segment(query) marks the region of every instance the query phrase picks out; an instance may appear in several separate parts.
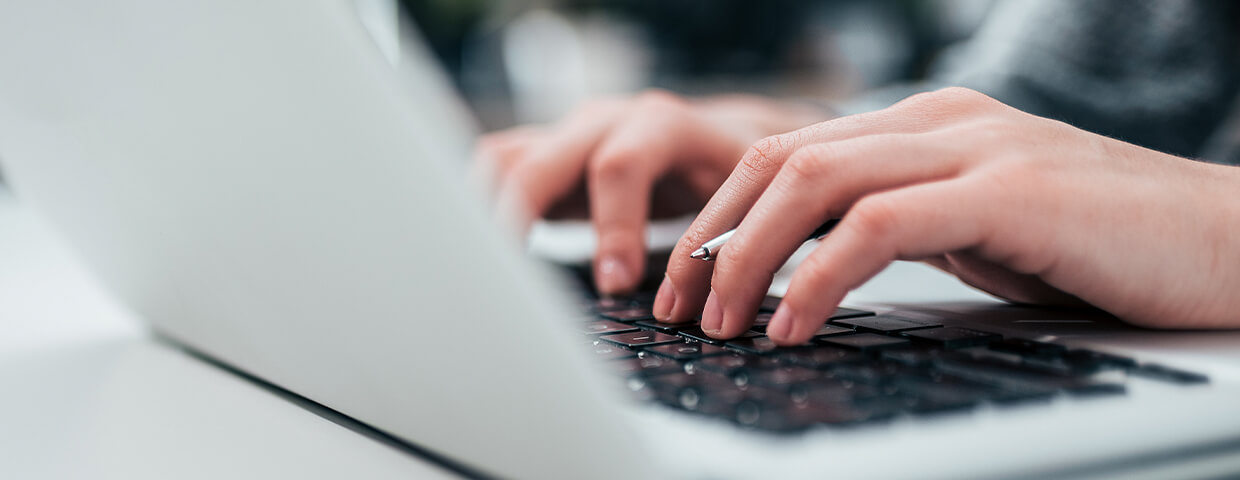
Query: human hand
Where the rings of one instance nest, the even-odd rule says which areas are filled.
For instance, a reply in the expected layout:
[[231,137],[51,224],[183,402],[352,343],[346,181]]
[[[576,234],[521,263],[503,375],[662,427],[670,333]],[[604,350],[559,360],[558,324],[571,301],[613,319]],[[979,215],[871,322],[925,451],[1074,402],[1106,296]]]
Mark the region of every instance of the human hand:
[[[1045,303],[1086,302],[1135,324],[1152,327],[1240,327],[1240,268],[1240,213],[1235,194],[1240,184],[1240,169],[1195,162],[1148,150],[1015,110],[976,92],[957,88],[914,96],[886,110],[833,120],[762,140],[753,146],[678,243],[655,304],[655,315],[664,321],[686,321],[702,311],[702,328],[714,337],[731,339],[749,327],[775,272],[811,231],[827,219],[843,216],[842,221],[795,271],[783,300],[768,326],[768,335],[781,346],[806,342],[849,290],[859,286],[894,260],[926,260],[993,294],[1018,302]],[[701,243],[735,226],[737,231],[712,264],[688,258]]]
[[478,143],[476,165],[498,193],[495,198],[500,207],[516,214],[525,226],[536,217],[590,216],[598,239],[594,268],[596,285],[603,293],[622,293],[633,290],[642,280],[646,263],[645,232],[648,217],[669,217],[696,211],[710,198],[751,143],[767,135],[787,131],[825,119],[828,115],[812,108],[753,97],[734,96],[689,100],[665,92],[651,91],[626,99],[609,99],[588,103],[553,125],[520,127],[484,136]]

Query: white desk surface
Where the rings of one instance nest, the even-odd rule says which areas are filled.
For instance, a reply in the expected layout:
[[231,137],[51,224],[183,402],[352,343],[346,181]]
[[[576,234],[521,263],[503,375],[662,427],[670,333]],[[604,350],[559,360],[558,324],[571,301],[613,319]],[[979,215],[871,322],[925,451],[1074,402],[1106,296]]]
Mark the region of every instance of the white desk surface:
[[[55,234],[39,218],[21,206],[7,189],[0,185],[0,386],[0,477],[31,479],[54,478],[130,479],[199,478],[451,478],[454,474],[405,452],[393,449],[328,421],[258,387],[152,339],[130,313],[115,303],[86,275]],[[897,282],[876,281],[851,295],[853,301],[881,301],[894,298],[904,301],[984,298],[937,272],[917,265],[900,264],[882,275]]]

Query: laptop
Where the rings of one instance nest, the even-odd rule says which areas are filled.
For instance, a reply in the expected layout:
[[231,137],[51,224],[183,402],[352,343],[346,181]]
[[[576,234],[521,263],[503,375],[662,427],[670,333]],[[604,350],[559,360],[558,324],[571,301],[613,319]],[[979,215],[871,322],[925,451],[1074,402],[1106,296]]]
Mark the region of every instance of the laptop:
[[759,331],[719,344],[693,331],[651,323],[648,295],[594,299],[557,272],[531,259],[481,208],[480,193],[466,186],[462,172],[472,132],[456,99],[416,42],[376,44],[352,2],[334,1],[67,1],[0,4],[0,156],[19,197],[51,220],[105,285],[163,338],[335,419],[470,476],[509,478],[955,478],[1228,476],[1240,472],[1240,333],[1142,331],[1096,313],[1012,307],[992,302],[851,304],[834,315],[811,347],[774,350]]

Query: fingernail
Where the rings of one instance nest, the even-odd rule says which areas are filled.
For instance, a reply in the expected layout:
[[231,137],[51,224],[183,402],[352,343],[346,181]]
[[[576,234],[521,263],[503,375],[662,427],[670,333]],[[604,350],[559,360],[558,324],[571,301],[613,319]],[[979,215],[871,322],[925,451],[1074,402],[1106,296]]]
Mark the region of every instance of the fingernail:
[[773,315],[767,327],[767,335],[772,339],[778,341],[787,341],[791,332],[793,324],[793,320],[792,315],[786,306],[781,304]]
[[720,334],[723,321],[723,313],[718,301],[715,293],[712,289],[707,299],[702,315],[701,327],[706,334],[713,336]]
[[656,294],[652,312],[659,321],[666,322],[670,321],[672,310],[675,304],[675,291],[670,278],[665,274],[664,278]]
[[606,255],[597,262],[596,269],[596,278],[599,290],[605,293],[618,293],[624,290],[631,288],[633,283],[632,273],[616,255]]

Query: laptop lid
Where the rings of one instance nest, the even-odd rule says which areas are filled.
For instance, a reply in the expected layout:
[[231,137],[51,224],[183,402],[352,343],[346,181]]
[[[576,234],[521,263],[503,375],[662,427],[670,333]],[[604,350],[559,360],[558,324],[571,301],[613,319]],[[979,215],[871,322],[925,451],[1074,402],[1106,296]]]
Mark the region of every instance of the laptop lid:
[[368,36],[350,3],[338,1],[201,2],[148,0],[7,3],[0,7],[0,153],[20,197],[49,217],[108,287],[158,331],[234,366],[413,443],[486,472],[526,478],[550,476],[629,477],[642,474],[644,462],[611,460],[643,458],[610,414],[612,404],[587,375],[558,324],[566,320],[565,301],[554,294],[548,274],[527,263],[486,217],[445,160],[464,157],[463,135],[441,97],[451,95],[427,75],[407,77],[424,84],[408,88]]

